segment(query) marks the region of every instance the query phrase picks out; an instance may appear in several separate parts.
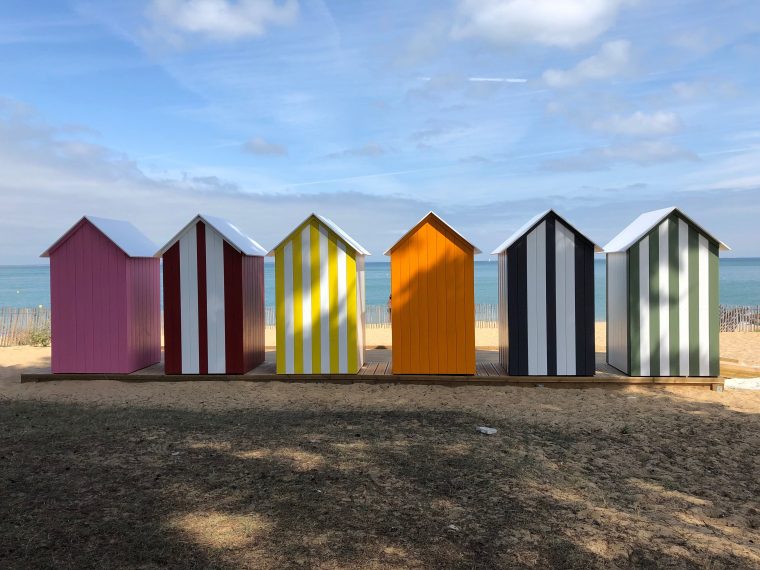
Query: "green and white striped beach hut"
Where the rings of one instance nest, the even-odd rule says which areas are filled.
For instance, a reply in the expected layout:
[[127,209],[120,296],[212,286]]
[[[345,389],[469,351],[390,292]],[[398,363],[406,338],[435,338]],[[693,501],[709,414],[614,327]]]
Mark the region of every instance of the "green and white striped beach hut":
[[332,221],[318,214],[311,214],[267,254],[275,257],[276,329],[276,362],[278,374],[356,374],[363,365],[365,341],[365,259],[370,253]]
[[676,208],[671,207],[642,214],[605,246],[607,279],[607,363],[632,376],[717,376],[719,372],[719,251],[729,248]]

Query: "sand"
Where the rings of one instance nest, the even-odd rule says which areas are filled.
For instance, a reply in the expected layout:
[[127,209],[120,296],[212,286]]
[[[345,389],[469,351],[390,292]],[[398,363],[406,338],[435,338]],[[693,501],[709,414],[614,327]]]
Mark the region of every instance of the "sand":
[[[730,376],[736,365],[747,369],[742,376],[760,376],[760,332],[733,332],[720,334],[721,365],[731,372],[723,374]],[[49,370],[50,360],[50,349],[24,346],[0,348],[0,379],[17,380],[21,372],[44,372]],[[389,327],[373,328],[367,327],[367,348],[383,347],[392,348],[391,330]],[[481,349],[495,349],[498,345],[498,328],[476,328],[476,345]],[[596,323],[596,352],[603,352],[606,348],[606,328],[604,323]],[[266,344],[269,349],[274,348],[276,340],[274,328],[266,328]],[[752,373],[757,368],[757,375]]]
[[[514,387],[264,383],[233,381],[132,383],[92,380],[19,383],[21,371],[46,371],[51,351],[45,348],[0,348],[0,456],[12,459],[0,463],[5,500],[0,502],[0,531],[13,546],[0,551],[0,566],[15,567],[289,567],[354,568],[567,567],[579,568],[698,567],[721,568],[760,567],[758,483],[760,432],[760,390],[728,390],[722,393],[696,388],[543,389]],[[729,333],[720,337],[724,352],[756,363],[760,334]],[[479,329],[478,341],[491,346],[497,330]],[[475,433],[477,424],[499,429],[493,437]],[[388,330],[376,330],[379,343]]]

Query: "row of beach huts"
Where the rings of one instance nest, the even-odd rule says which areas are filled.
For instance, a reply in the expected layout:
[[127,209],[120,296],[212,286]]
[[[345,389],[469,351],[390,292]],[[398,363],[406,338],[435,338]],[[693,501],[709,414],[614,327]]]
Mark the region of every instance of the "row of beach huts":
[[[163,262],[163,327],[165,374],[244,374],[264,362],[264,256],[274,256],[276,293],[276,368],[278,374],[357,374],[365,362],[365,257],[371,254],[331,220],[313,213],[269,252],[227,220],[205,215],[196,216],[160,249],[129,222],[85,216],[41,255],[50,258],[53,373],[130,373],[161,361],[161,258]],[[728,247],[675,207],[642,214],[602,249],[552,209],[535,216],[492,252],[499,257],[499,361],[509,375],[562,376],[593,376],[595,369],[594,326],[594,253],[604,252],[607,257],[607,363],[630,376],[718,376],[718,323],[718,252]],[[474,256],[481,251],[431,211],[384,253],[391,258],[392,373],[396,374],[475,375]]]

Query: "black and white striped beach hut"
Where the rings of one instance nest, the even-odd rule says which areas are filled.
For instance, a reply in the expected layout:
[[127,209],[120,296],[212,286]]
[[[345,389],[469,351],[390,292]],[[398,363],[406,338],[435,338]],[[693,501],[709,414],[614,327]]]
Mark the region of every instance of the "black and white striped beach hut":
[[600,248],[551,209],[534,217],[491,253],[499,257],[499,356],[501,365],[510,375],[591,376],[595,370],[594,329],[594,252],[602,252]]
[[607,274],[607,363],[632,376],[717,376],[719,372],[719,251],[730,249],[676,208],[671,207],[642,214],[605,246]]

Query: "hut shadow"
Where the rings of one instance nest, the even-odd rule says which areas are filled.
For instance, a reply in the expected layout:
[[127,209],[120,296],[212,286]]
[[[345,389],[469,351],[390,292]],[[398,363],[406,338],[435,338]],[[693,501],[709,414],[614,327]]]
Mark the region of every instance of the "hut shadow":
[[[5,421],[0,468],[6,500],[0,503],[0,528],[6,540],[0,556],[9,567],[69,566],[276,567],[305,566],[366,567],[537,567],[594,568],[655,566],[692,567],[708,560],[713,567],[745,567],[758,564],[760,550],[748,541],[758,491],[747,452],[760,433],[755,417],[722,409],[716,403],[682,402],[675,411],[670,396],[652,393],[653,419],[641,418],[640,432],[626,432],[614,424],[601,432],[570,425],[454,410],[316,409],[306,403],[282,409],[204,410],[108,407],[16,401],[3,403]],[[656,420],[687,432],[663,442]],[[733,487],[725,490],[693,478],[732,477]],[[712,436],[712,445],[693,446],[686,466],[682,446]],[[481,436],[473,428],[484,423],[500,428],[497,437]],[[748,442],[743,446],[716,449],[741,431]]]

